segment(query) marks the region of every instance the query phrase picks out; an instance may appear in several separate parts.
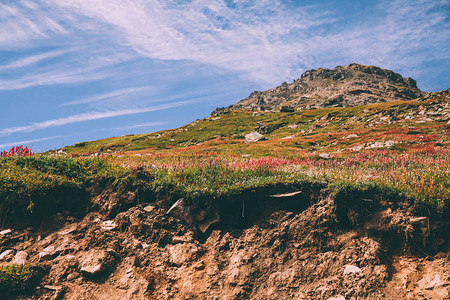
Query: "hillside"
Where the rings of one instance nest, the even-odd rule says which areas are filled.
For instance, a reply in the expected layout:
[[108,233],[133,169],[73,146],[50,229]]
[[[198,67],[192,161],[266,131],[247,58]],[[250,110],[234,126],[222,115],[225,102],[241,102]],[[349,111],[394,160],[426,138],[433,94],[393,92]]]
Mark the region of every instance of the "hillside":
[[[447,147],[450,140],[448,126],[450,109],[449,98],[449,90],[429,94],[413,100],[394,101],[350,107],[335,107],[287,112],[272,112],[237,110],[195,121],[183,127],[147,134],[131,135],[81,143],[61,149],[67,153],[80,154],[108,154],[126,151],[170,151],[176,149],[180,151],[208,150],[215,151],[233,151],[239,154],[251,154],[258,157],[270,154],[292,157],[307,152],[327,152],[334,153],[358,151],[366,149],[393,147],[405,151],[426,146]],[[264,135],[264,139],[256,143],[247,143],[245,136],[253,131]]]
[[[449,299],[450,289],[450,90],[426,94],[418,90],[413,80],[383,69],[353,64],[346,67],[312,70],[290,85],[256,93],[235,105],[179,128],[146,134],[130,135],[80,143],[47,153],[0,156],[0,296],[12,299],[322,299],[327,300],[362,299]],[[264,111],[255,100],[257,94],[264,98]],[[366,86],[363,92],[354,92],[358,82]],[[295,103],[308,90],[312,96]]]

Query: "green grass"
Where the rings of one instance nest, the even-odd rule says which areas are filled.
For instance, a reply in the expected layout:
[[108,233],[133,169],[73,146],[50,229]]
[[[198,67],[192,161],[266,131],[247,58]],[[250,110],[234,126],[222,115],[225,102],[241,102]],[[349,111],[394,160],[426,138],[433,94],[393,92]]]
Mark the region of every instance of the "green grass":
[[7,295],[13,295],[21,293],[28,290],[33,284],[33,282],[36,276],[36,272],[32,266],[26,265],[8,264],[10,265],[2,266],[0,268],[0,295],[6,296]]

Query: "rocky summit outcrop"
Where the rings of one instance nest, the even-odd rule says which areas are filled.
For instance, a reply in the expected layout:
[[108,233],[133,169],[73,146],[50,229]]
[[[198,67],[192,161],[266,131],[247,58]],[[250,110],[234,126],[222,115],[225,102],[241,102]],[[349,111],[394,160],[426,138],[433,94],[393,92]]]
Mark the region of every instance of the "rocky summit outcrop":
[[368,66],[354,63],[347,66],[338,66],[333,69],[321,68],[309,70],[302,74],[300,78],[289,84],[285,82],[281,85],[263,92],[255,91],[248,97],[229,107],[216,109],[212,114],[219,114],[227,111],[241,109],[273,110],[282,111],[297,109],[304,109],[330,107],[339,107],[356,106],[381,102],[414,99],[424,94],[417,86],[414,79],[407,77],[403,77],[399,74],[392,71],[373,66]]

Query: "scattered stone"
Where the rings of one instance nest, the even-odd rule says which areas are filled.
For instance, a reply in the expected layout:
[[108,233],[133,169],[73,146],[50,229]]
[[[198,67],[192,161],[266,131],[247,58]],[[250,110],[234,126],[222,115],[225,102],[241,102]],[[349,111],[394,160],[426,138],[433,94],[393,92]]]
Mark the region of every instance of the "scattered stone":
[[411,218],[410,219],[410,223],[418,223],[424,221],[428,219],[428,217],[413,217]]
[[291,124],[287,126],[288,128],[293,129],[297,128],[300,126],[297,124]]
[[149,213],[153,211],[155,208],[155,206],[147,205],[149,206],[146,206],[142,209],[145,211]]
[[178,266],[178,267],[191,260],[197,255],[199,251],[198,247],[191,243],[179,243],[181,244],[170,245],[168,246],[168,250],[170,257],[170,261],[173,265]]
[[71,225],[65,228],[61,231],[60,230],[59,234],[64,235],[71,234],[69,233],[74,233],[77,229],[77,225],[75,224],[71,224]]
[[56,250],[55,246],[52,245],[47,247],[44,250],[39,253],[39,259],[40,261],[44,261],[51,260],[59,254],[59,251]]
[[0,261],[7,260],[11,259],[13,256],[14,250],[10,249],[9,249],[5,251],[0,254]]
[[245,134],[245,138],[246,142],[255,142],[260,141],[265,139],[264,135],[261,134],[257,132],[252,132],[246,135]]
[[100,227],[104,230],[108,230],[109,231],[115,229],[117,226],[114,220],[109,220],[102,222],[102,226]]
[[268,197],[279,198],[291,197],[299,194],[303,192],[301,191],[297,191],[295,192],[280,194],[271,195]]
[[172,238],[172,242],[173,244],[182,243],[192,243],[194,241],[192,233],[189,234],[189,233],[182,236],[173,236]]
[[49,290],[55,291],[59,291],[63,289],[63,287],[61,286],[45,285],[44,284],[43,288]]
[[11,229],[8,229],[0,231],[0,235],[3,236],[7,235],[13,232],[12,231]]
[[331,297],[326,300],[345,300],[347,299],[343,296],[341,295],[338,295]]
[[291,139],[295,136],[285,136],[287,137],[283,137],[282,139]]
[[319,156],[320,158],[325,159],[329,159],[333,157],[331,154],[325,153],[321,153]]
[[433,280],[432,281],[428,283],[427,287],[425,287],[426,290],[430,290],[434,288],[435,286],[439,285],[439,284],[441,281],[439,274],[436,274]]
[[359,267],[352,265],[345,265],[344,274],[344,275],[349,274],[356,273],[360,273],[362,271]]
[[28,253],[24,251],[21,251],[17,252],[13,260],[12,261],[13,264],[23,265],[26,264],[28,256]]
[[345,135],[344,139],[351,139],[356,138],[359,136],[356,134],[351,134],[346,136]]
[[184,202],[184,198],[181,198],[175,202],[170,208],[167,212],[168,215],[172,215],[176,217],[181,219],[186,220],[186,216],[187,208]]
[[81,273],[85,276],[95,276],[99,275],[103,273],[111,267],[114,261],[114,258],[108,251],[94,249],[87,252],[79,261],[80,265],[80,269]]

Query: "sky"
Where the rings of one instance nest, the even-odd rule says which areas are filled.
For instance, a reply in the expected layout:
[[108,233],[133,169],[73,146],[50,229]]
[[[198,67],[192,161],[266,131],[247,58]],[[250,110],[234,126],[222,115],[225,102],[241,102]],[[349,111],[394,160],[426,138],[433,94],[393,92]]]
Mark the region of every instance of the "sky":
[[0,151],[16,145],[27,145],[37,152],[59,148],[79,142],[129,134],[138,134],[178,127],[207,116],[216,108],[227,106],[247,97],[253,90],[265,90],[300,77],[305,70],[322,67],[331,68],[356,62],[390,69],[417,80],[419,88],[425,91],[446,90],[450,84],[450,0],[382,0],[378,1],[270,0],[20,0],[0,0]]

